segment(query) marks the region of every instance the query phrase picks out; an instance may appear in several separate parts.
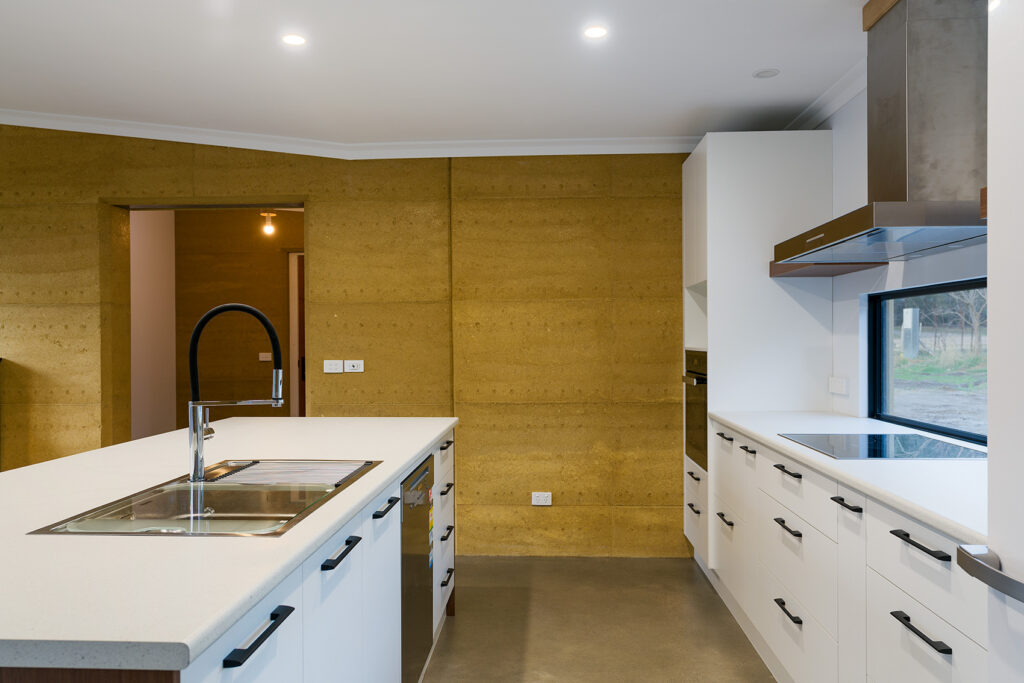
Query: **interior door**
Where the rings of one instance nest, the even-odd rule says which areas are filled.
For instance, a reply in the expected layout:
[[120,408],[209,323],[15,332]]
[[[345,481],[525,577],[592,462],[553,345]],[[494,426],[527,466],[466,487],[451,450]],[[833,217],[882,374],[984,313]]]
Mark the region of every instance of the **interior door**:
[[[1024,108],[1024,44],[1024,3],[1012,0],[990,3],[989,21],[988,170],[989,204],[988,268],[989,276],[989,548],[1000,557],[1002,575],[1017,583],[1019,589],[1024,581],[1024,511],[1024,456],[1021,451],[1022,432],[1020,426],[1024,380],[1024,307],[1020,298],[1024,288],[1024,271],[1019,264],[1024,247],[1024,205],[1017,190],[1023,180],[1020,161],[1024,154],[1024,130],[1018,116]],[[989,678],[990,682],[1024,681],[1024,603],[995,588],[989,588]]]

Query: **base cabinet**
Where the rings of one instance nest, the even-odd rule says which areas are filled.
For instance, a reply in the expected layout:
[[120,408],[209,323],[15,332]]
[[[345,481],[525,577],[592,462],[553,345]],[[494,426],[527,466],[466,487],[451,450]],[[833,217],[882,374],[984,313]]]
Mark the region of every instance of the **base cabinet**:
[[[708,528],[712,569],[791,679],[799,683],[904,683],[956,683],[987,680],[987,637],[985,604],[981,583],[969,580],[954,562],[957,541],[809,467],[713,422]],[[744,462],[751,457],[757,462],[757,483],[752,482]]]
[[363,529],[368,545],[364,558],[363,589],[364,681],[396,682],[402,680],[401,652],[401,513],[401,504],[393,505],[392,501],[401,499],[401,485],[380,495],[364,512]]
[[364,554],[367,549],[363,528],[364,520],[358,516],[337,533],[304,563],[302,569],[302,611],[304,679],[308,681],[324,681],[353,682],[365,680],[364,604],[363,595],[364,571]]
[[195,660],[180,676],[181,683],[273,683],[304,680],[303,649],[301,569],[297,569],[284,580]]

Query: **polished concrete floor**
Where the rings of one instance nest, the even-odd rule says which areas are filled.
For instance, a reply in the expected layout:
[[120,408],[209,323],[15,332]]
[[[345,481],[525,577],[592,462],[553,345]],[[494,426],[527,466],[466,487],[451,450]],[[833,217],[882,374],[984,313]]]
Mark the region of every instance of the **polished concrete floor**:
[[424,678],[424,683],[502,682],[642,682],[745,683],[774,680],[697,565],[691,560],[575,558],[491,558],[459,556],[456,615],[448,619]]

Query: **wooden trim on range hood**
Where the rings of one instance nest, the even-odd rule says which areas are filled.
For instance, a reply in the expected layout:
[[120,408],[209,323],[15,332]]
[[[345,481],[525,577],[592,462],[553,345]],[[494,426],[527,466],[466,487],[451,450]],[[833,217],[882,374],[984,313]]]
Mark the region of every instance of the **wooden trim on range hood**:
[[869,0],[863,7],[862,13],[863,27],[863,31],[868,31],[887,13],[900,1],[898,0]]

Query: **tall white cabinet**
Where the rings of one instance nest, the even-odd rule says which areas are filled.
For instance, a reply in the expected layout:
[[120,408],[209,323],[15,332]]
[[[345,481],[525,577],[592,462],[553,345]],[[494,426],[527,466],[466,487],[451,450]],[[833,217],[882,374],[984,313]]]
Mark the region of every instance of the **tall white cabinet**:
[[[708,410],[831,410],[827,379],[832,372],[832,281],[827,278],[770,279],[769,268],[775,243],[832,219],[832,131],[775,131],[707,134],[683,163],[683,216],[684,341],[686,348],[708,350]],[[709,458],[710,473],[704,488],[687,481],[685,503],[701,510],[699,515],[687,506],[686,533],[704,566],[714,566],[715,541],[746,533],[746,529],[707,527],[718,520],[702,508],[730,500],[732,491],[717,489],[713,458]],[[709,431],[708,453],[720,445],[714,432]],[[735,510],[742,520],[744,509]]]

